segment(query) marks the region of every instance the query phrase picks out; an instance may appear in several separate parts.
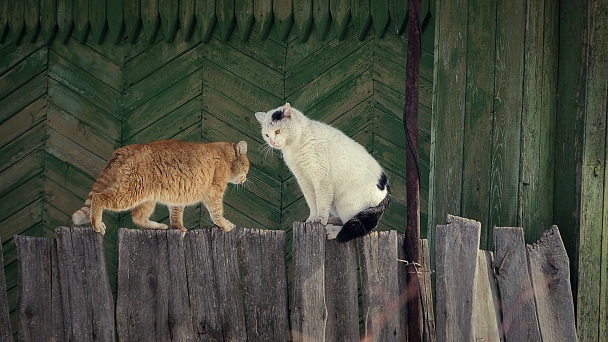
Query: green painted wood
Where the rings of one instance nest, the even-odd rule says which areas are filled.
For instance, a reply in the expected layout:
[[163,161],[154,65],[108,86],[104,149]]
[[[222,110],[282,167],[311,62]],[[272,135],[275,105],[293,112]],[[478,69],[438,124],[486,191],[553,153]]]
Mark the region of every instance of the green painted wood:
[[272,10],[272,2],[263,0],[254,0],[255,24],[260,36],[260,40],[266,40],[272,26],[274,18]]
[[371,15],[373,19],[373,24],[376,38],[382,38],[388,25],[390,17],[388,5],[388,1],[370,1],[371,5]]
[[295,0],[293,9],[294,15],[294,26],[296,29],[300,42],[305,42],[309,37],[313,22],[313,3],[309,1],[303,0]]
[[59,39],[63,44],[67,43],[72,33],[74,26],[74,0],[57,0],[57,16],[58,32],[57,34]]
[[1,0],[0,3],[0,44],[4,43],[9,31],[9,14],[8,10],[9,6],[9,1],[7,0]]
[[98,0],[90,3],[89,10],[89,19],[90,23],[91,37],[96,44],[101,44],[105,37],[107,30],[107,0]]
[[[40,19],[41,23],[41,34],[45,42],[49,45],[53,40],[57,32],[57,0],[40,0],[40,11],[42,18]],[[0,38],[2,35],[0,27]]]
[[219,31],[220,39],[224,41],[228,41],[233,30],[235,23],[235,0],[216,1],[216,10],[217,24]]
[[[141,9],[140,1],[136,0],[123,0],[123,11],[125,26],[126,35],[131,43],[135,43],[138,37],[139,31],[141,27],[140,17],[140,13]],[[119,37],[115,37],[115,40]]]
[[[409,5],[409,0],[389,0],[388,3],[390,16],[391,20],[392,28],[397,34],[402,34],[405,32],[408,15]],[[420,14],[422,21],[422,14]]]
[[173,42],[175,38],[177,31],[179,27],[179,14],[178,9],[179,3],[178,1],[160,0],[159,5],[159,11],[162,29],[163,29],[165,41],[169,43]]
[[81,43],[85,43],[88,37],[90,31],[89,10],[89,5],[88,0],[74,0],[74,20],[74,29],[73,33],[77,40]]
[[201,1],[197,1],[196,6],[196,17],[198,25],[200,29],[202,41],[205,42],[209,41],[217,20],[216,13],[216,6],[214,0],[203,0]]
[[45,140],[44,134],[46,127],[44,122],[40,122],[25,133],[4,146],[0,150],[0,172],[5,171],[8,167],[34,152],[44,144]]
[[0,223],[16,212],[22,209],[34,201],[41,198],[42,192],[43,179],[42,175],[39,175],[26,181],[12,191],[5,194],[4,196],[0,197],[4,204],[0,210]]
[[235,5],[236,21],[238,26],[240,39],[244,42],[248,40],[252,30],[254,21],[254,0],[236,0]]
[[27,11],[25,11],[24,16],[26,35],[24,38],[25,42],[34,43],[36,40],[40,31],[40,25],[41,5],[40,0],[26,0],[25,3],[25,8],[27,8]]
[[350,5],[351,5],[349,0],[335,0],[330,2],[330,11],[336,32],[337,37],[340,39],[344,38],[348,29],[350,21]]
[[43,48],[42,48],[25,57],[25,60],[11,68],[7,72],[2,75],[3,82],[0,85],[0,99],[5,98],[16,89],[26,84],[37,75],[43,72],[47,67],[47,60],[48,50]]
[[159,0],[149,0],[145,5],[141,7],[140,12],[143,31],[146,37],[149,44],[152,44],[156,39],[157,35],[159,31],[161,22],[159,12]]
[[125,31],[125,18],[124,14],[125,10],[122,0],[106,0],[107,8],[107,27],[109,34],[111,40],[113,44],[118,45],[122,41],[123,35]]
[[277,29],[279,40],[284,41],[286,40],[293,23],[293,5],[291,0],[274,0],[273,3],[274,21]]
[[13,41],[18,43],[21,40],[23,32],[25,31],[25,24],[24,20],[25,12],[25,3],[21,1],[10,1],[8,7],[8,13],[10,13],[9,20],[9,29],[10,35]]
[[196,5],[195,0],[179,0],[179,19],[180,27],[183,32],[185,41],[188,42],[191,38],[194,31],[196,21],[195,10]]
[[369,0],[360,0],[356,1],[351,1],[351,8],[352,20],[359,40],[363,40],[366,36],[372,23],[371,10],[371,5]]
[[47,101],[43,98],[37,100],[30,105],[14,115],[0,125],[0,148],[6,145],[40,123],[45,119],[46,110],[45,106]]
[[484,63],[494,59],[496,47],[496,3],[487,4],[476,0],[471,0],[469,5],[470,9],[469,15],[471,19],[468,24],[468,31],[479,33],[469,35],[467,42],[467,52],[466,62],[468,66],[466,74],[467,79],[465,101],[466,101],[464,123],[463,155],[462,204],[462,216],[479,221],[481,225],[480,245],[482,249],[488,250],[492,240],[493,226],[489,226],[489,219],[488,215],[492,204],[489,200],[490,195],[492,160],[491,149],[494,117],[493,106],[495,76],[494,71],[494,63]]
[[328,1],[313,1],[313,15],[314,23],[317,33],[317,37],[320,41],[325,40],[329,31],[331,22],[331,17],[329,5]]

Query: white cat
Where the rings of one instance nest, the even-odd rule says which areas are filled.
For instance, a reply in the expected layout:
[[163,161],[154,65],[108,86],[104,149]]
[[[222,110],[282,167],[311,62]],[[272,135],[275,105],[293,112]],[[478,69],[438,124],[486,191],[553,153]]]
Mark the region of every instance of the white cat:
[[380,218],[390,203],[390,190],[386,175],[376,160],[359,144],[339,130],[321,122],[309,119],[287,102],[284,106],[265,112],[258,112],[254,115],[261,125],[264,139],[271,147],[281,150],[286,164],[298,181],[310,210],[310,215],[305,222],[319,222],[327,227],[327,234],[329,239],[335,238],[339,241],[344,242],[367,234],[376,227]]

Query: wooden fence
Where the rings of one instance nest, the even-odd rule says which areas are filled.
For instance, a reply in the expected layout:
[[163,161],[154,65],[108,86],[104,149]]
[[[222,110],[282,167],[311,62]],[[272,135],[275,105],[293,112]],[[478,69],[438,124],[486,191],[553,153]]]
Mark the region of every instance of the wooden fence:
[[[179,231],[120,229],[116,302],[111,295],[101,239],[89,229],[57,228],[56,239],[18,236],[20,293],[17,308],[20,341],[256,341],[355,341],[362,338],[368,341],[406,341],[406,266],[397,259],[406,259],[402,248],[403,236],[394,232],[375,232],[361,239],[343,244],[326,240],[323,226],[294,223],[292,261],[288,268],[286,262],[286,234],[282,231],[242,229],[227,233],[214,229],[194,229],[182,238]],[[495,228],[496,248],[494,253],[479,250],[480,223],[449,216],[448,224],[437,226],[436,325],[434,319],[429,268],[421,268],[426,341],[575,341],[574,316],[567,258],[557,227],[552,227],[537,244],[525,246],[521,228]],[[428,245],[422,240],[423,264],[428,265]],[[11,340],[9,331],[0,341]],[[0,324],[6,319],[1,309]]]

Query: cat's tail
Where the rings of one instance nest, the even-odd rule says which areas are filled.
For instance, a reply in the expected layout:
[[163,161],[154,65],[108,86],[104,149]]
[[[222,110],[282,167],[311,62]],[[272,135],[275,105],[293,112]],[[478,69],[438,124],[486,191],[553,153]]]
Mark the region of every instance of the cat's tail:
[[368,208],[362,211],[346,222],[336,237],[337,241],[342,242],[346,242],[351,240],[368,234],[376,227],[385,210],[389,207],[391,200],[390,190],[387,193],[385,197],[377,206]]
[[74,225],[83,225],[87,224],[91,222],[90,214],[90,210],[92,197],[94,193],[95,192],[91,191],[86,198],[84,206],[72,214],[72,221]]

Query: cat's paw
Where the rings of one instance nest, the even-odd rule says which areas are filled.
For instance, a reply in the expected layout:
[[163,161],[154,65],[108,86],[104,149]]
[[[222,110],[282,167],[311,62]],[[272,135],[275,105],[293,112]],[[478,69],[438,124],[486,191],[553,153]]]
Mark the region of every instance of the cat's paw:
[[106,227],[105,223],[101,222],[97,225],[93,225],[93,230],[98,233],[102,235],[102,236],[105,235]]
[[218,225],[223,232],[228,232],[237,227],[236,226],[236,225],[227,220],[220,225]]
[[188,230],[182,225],[175,224],[170,226],[172,227],[170,228],[175,229],[180,229],[182,232],[182,234],[186,234],[184,233]]
[[326,236],[327,240],[331,240],[335,239],[342,228],[342,226],[335,226],[331,224],[329,224],[325,226],[326,230]]
[[317,219],[317,216],[312,214],[306,219],[306,221],[304,222],[309,223],[315,223]]

